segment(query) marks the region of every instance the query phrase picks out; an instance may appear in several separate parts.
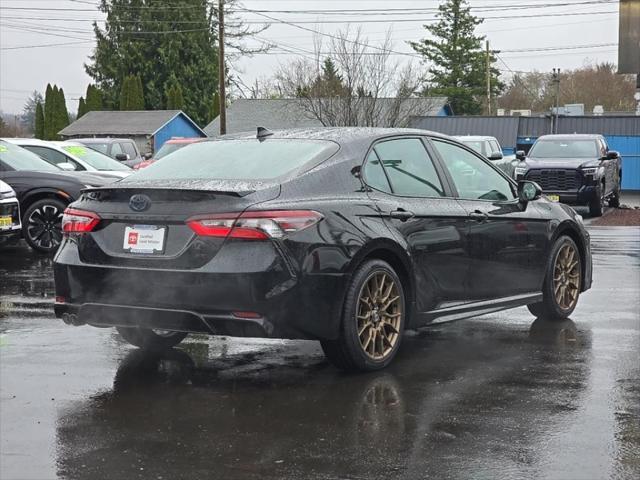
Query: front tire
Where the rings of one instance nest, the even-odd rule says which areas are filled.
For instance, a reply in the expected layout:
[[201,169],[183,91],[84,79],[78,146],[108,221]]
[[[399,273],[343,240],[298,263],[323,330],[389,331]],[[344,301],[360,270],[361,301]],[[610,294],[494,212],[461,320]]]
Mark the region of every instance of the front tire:
[[596,197],[590,202],[589,207],[590,217],[599,217],[603,215],[604,205],[604,184],[601,184],[599,188],[596,191]]
[[406,315],[405,304],[405,296],[402,284],[398,276],[389,264],[381,260],[367,260],[358,268],[352,277],[344,302],[339,336],[337,340],[321,341],[322,348],[328,360],[338,368],[349,371],[373,371],[385,368],[393,359],[397,353],[403,336]]
[[582,274],[582,262],[578,248],[574,241],[569,236],[561,236],[556,241],[553,247],[546,271],[543,287],[543,301],[538,303],[526,306],[534,316],[550,320],[560,320],[568,318],[576,307],[581,290]]
[[156,330],[134,327],[116,327],[116,329],[125,341],[133,345],[146,350],[157,351],[167,350],[179,344],[188,334],[185,332],[180,332]]
[[57,250],[62,240],[62,230],[61,226],[62,216],[66,206],[62,201],[54,198],[46,198],[35,202],[28,207],[23,216],[23,237],[32,249],[38,252],[45,253],[52,253]]
[[620,180],[616,188],[609,199],[608,204],[609,207],[614,208],[619,208],[620,206],[620,191],[621,187],[620,184]]

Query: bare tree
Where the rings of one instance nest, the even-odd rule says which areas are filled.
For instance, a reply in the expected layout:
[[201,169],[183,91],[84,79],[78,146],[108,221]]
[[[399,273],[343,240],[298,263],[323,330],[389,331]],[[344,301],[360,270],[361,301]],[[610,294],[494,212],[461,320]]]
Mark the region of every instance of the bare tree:
[[329,53],[323,51],[323,36],[317,35],[314,39],[314,54],[312,59],[299,59],[281,68],[275,78],[285,96],[296,99],[303,111],[326,126],[382,126],[389,127],[406,126],[411,116],[428,113],[434,104],[433,99],[416,97],[420,80],[410,63],[403,66],[399,62],[391,60],[391,37],[389,32],[381,46],[372,45],[359,29],[353,33],[348,29],[338,33],[327,42]]

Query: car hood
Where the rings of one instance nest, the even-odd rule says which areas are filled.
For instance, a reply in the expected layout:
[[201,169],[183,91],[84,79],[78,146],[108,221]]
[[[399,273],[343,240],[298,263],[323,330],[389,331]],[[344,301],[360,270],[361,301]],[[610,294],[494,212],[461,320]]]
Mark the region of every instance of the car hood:
[[599,166],[599,161],[596,159],[582,158],[527,158],[517,166],[525,166],[530,169],[576,169],[586,167],[595,167]]

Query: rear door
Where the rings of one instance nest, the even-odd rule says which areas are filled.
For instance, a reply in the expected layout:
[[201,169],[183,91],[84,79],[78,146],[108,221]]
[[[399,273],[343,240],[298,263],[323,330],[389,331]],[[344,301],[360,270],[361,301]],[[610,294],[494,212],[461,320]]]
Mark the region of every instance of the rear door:
[[408,249],[413,261],[417,296],[416,301],[418,310],[422,312],[428,311],[445,302],[462,302],[466,297],[466,281],[468,270],[468,263],[463,253],[464,232],[466,227],[466,212],[450,194],[450,189],[442,173],[431,159],[423,139],[419,137],[402,137],[382,140],[374,144],[370,150],[363,171],[363,179],[372,188],[369,194],[376,204],[386,222],[400,243]]
[[540,291],[542,282],[548,245],[547,234],[547,223],[533,201],[524,206],[518,201],[514,185],[485,160],[469,150],[442,139],[432,139],[433,146],[444,166],[457,195],[459,204],[467,213],[465,249],[470,263],[470,294],[474,300],[489,299]]
[[83,171],[87,169],[77,161],[58,151],[54,149],[46,147],[41,146],[23,145],[22,147],[38,155],[45,160],[53,165],[57,165],[63,163],[69,163],[74,165],[76,171]]

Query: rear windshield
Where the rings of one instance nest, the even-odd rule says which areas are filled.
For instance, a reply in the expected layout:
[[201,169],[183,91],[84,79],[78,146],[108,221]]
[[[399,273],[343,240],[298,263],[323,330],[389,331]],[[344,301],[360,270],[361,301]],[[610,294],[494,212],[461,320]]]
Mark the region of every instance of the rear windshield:
[[61,169],[47,162],[37,155],[21,147],[4,141],[0,141],[0,160],[10,168],[17,171],[24,171],[28,170],[39,171],[48,171],[61,172]]
[[591,139],[585,140],[572,140],[550,139],[548,140],[538,140],[531,149],[528,155],[531,158],[595,158],[599,156],[596,141]]
[[284,139],[269,139],[263,142],[252,140],[234,140],[206,141],[192,144],[175,152],[128,177],[124,181],[131,182],[143,180],[205,179],[246,180],[271,180],[292,172],[307,164],[315,165],[327,159],[340,148],[334,142],[318,140]]
[[85,146],[71,145],[62,145],[62,149],[70,155],[85,162],[100,171],[130,171],[131,168],[91,148]]

